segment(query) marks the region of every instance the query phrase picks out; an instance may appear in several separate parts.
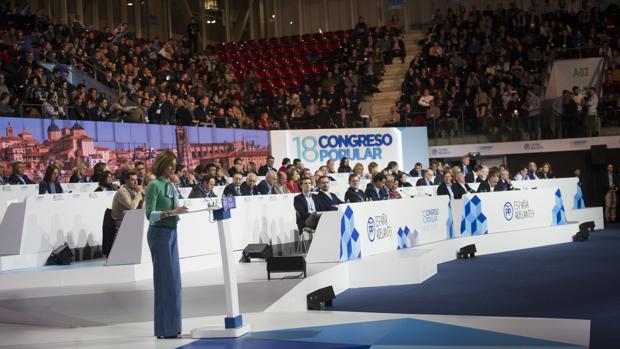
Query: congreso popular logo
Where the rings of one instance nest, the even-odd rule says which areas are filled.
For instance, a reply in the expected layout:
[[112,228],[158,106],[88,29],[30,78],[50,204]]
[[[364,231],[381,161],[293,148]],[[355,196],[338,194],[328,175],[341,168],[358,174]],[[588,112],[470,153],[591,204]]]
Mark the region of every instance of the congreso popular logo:
[[351,161],[374,160],[381,160],[383,156],[383,148],[392,145],[393,141],[393,136],[388,133],[381,134],[378,133],[374,134],[325,135],[317,137],[313,136],[297,137],[292,138],[297,151],[297,157],[306,162],[323,162],[329,159],[334,160],[338,160],[346,156]]

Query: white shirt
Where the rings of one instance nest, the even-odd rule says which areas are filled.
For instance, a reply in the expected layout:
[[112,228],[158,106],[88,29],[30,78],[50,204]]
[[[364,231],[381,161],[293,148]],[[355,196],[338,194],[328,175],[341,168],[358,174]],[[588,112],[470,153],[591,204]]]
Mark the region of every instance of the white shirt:
[[316,209],[314,201],[312,197],[312,193],[310,192],[306,193],[303,193],[304,197],[306,200],[308,207],[308,213],[312,213],[316,212]]
[[587,108],[587,111],[588,115],[595,115],[597,114],[598,100],[598,96],[595,94],[594,93],[588,100],[586,104]]
[[613,175],[612,173],[608,173],[608,179],[609,187],[612,188],[613,188],[614,183],[613,182]]

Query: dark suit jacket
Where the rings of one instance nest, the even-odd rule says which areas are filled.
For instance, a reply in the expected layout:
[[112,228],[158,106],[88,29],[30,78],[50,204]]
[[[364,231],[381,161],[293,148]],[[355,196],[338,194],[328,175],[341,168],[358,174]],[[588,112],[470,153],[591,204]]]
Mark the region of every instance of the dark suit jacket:
[[63,193],[63,190],[61,184],[57,182],[50,183],[48,182],[43,181],[39,183],[39,194],[52,194],[50,186],[54,184],[55,189],[55,193],[58,194]]
[[264,195],[270,194],[275,194],[273,186],[271,189],[271,193],[269,191],[269,186],[266,180],[262,180],[255,188],[256,192],[257,190],[259,194]]
[[[605,194],[608,190],[614,188],[609,186],[609,183],[608,174],[605,170],[605,172],[601,177],[601,183],[605,192]],[[620,180],[619,176],[615,173],[613,173],[612,176],[612,181],[615,186],[619,186],[620,184]]]
[[224,190],[223,193],[224,196],[239,196],[243,195],[240,187],[240,194],[237,194],[236,190],[235,192],[235,188],[234,184],[230,183],[232,184],[227,185]]
[[85,183],[89,182],[87,177],[80,177],[73,173],[69,180],[69,183]]
[[475,192],[466,182],[465,185],[465,189],[458,183],[453,183],[452,185],[452,189],[454,196],[455,199],[461,199],[463,195],[467,193],[471,193]]
[[[528,170],[528,177],[531,179],[538,179],[534,176],[534,172],[530,170]],[[540,177],[540,176],[538,172],[537,171],[536,175],[539,179]]]
[[217,197],[217,195],[212,191],[207,192],[203,185],[199,183],[197,183],[192,186],[192,190],[190,192],[188,196],[189,199],[198,198],[208,198]]
[[390,199],[390,195],[389,192],[386,187],[381,188],[378,194],[374,186],[375,185],[369,185],[366,190],[364,196],[371,201],[377,201]]
[[513,190],[513,189],[512,185],[509,185],[504,181],[500,179],[500,180],[493,190],[498,191],[506,191]]
[[473,171],[469,170],[471,171],[465,176],[465,179],[466,183],[472,183],[476,182],[477,178],[476,179],[476,175]]
[[417,177],[421,176],[421,173],[415,170],[415,168],[413,169],[408,173],[413,177]]
[[[299,229],[303,229],[305,221],[310,215],[308,212],[308,204],[302,192],[294,197],[294,207],[297,213],[296,221]],[[316,194],[312,194],[312,198],[314,202],[316,210],[318,210],[319,204]]]
[[480,193],[487,192],[491,192],[490,184],[489,184],[488,180],[486,180],[480,184],[477,192]]
[[[437,191],[437,195],[450,195],[449,191],[448,190],[447,185],[446,183],[442,183],[438,186]],[[454,195],[454,192],[453,193]]]
[[317,195],[318,203],[319,201],[319,206],[318,211],[334,211],[338,209],[333,205],[338,205],[343,203],[343,201],[338,198],[334,193],[330,193],[331,195],[329,196],[320,190]]
[[429,181],[430,184],[427,183],[425,178],[423,177],[419,179],[418,179],[416,183],[416,186],[424,186],[433,185],[433,181]]
[[259,168],[258,173],[259,176],[265,176],[269,170],[274,170],[272,171],[276,172],[278,171],[274,168],[267,165],[264,165]]
[[483,177],[478,176],[475,181],[475,183],[481,183],[485,181],[481,178]]
[[255,185],[252,189],[245,181],[244,183],[242,183],[240,187],[242,195],[243,196],[249,196],[256,195],[260,195],[259,191],[257,189]]
[[[171,102],[167,101],[162,104],[160,108],[158,102],[154,103],[148,111],[149,119],[151,123],[164,124],[167,122],[171,124],[175,124],[176,118],[174,111],[174,107]],[[158,109],[160,110],[160,114],[156,114]]]
[[355,189],[351,187],[349,187],[346,192],[345,195],[345,202],[355,203],[358,202],[363,202],[364,200],[364,192],[358,189]]
[[[16,174],[12,174],[8,177],[7,182],[10,184],[15,185],[19,185],[24,184],[24,183],[22,183]],[[22,178],[24,180],[25,184],[34,184],[26,175],[23,175]]]
[[208,118],[212,117],[211,116],[210,113],[211,115],[210,107],[207,107],[205,111],[202,106],[198,106],[198,107],[194,109],[193,114],[194,118],[200,122],[207,122]]

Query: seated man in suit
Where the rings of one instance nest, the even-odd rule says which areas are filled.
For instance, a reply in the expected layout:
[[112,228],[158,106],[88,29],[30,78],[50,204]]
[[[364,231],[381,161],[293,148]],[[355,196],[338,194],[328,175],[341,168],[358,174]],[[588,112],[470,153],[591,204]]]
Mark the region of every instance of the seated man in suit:
[[465,176],[462,172],[460,172],[455,175],[455,183],[452,184],[452,191],[454,195],[454,199],[461,199],[464,194],[469,193],[475,193],[475,191],[466,183]]
[[364,192],[359,189],[360,183],[360,177],[356,174],[349,174],[349,185],[350,185],[345,194],[345,202],[355,203],[364,201]]
[[419,162],[417,162],[414,167],[409,173],[412,177],[418,177],[422,176],[422,164]]
[[256,186],[256,174],[255,174],[251,172],[247,174],[246,180],[245,182],[241,184],[241,190],[242,196],[249,196],[258,195],[260,194],[257,189]]
[[370,201],[386,200],[390,199],[390,195],[385,185],[386,181],[386,177],[381,173],[377,173],[372,180],[372,184],[367,187],[365,193],[365,198]]
[[[443,174],[443,182],[438,186],[437,191],[437,195],[448,195],[450,199],[450,200],[454,199],[454,193],[452,189],[452,175],[449,171],[445,171]],[[463,172],[459,172],[460,175]]]
[[260,182],[256,187],[258,193],[262,195],[278,194],[281,192],[278,192],[279,188],[277,185],[278,180],[278,176],[276,170],[269,170],[265,175],[265,179]]
[[319,205],[318,210],[321,211],[331,211],[338,210],[336,206],[343,203],[337,196],[329,191],[330,185],[330,178],[326,175],[321,175],[318,180],[320,189],[317,195]]
[[518,173],[514,175],[514,180],[529,180],[528,169],[528,167],[524,165],[523,164],[520,168]]
[[512,183],[509,177],[509,173],[507,169],[502,169],[500,172],[500,176],[498,184],[495,187],[494,191],[505,191],[514,190]]
[[195,184],[189,194],[189,199],[196,198],[212,198],[217,196],[213,191],[215,184],[215,178],[209,175],[206,175],[202,177],[201,181]]
[[138,184],[138,174],[135,172],[129,172],[125,174],[125,184],[123,184],[116,192],[113,198],[111,212],[111,216],[117,230],[120,226],[126,212],[132,210],[139,208],[143,198],[143,187]]
[[495,168],[493,168],[493,169],[489,171],[489,176],[488,174],[487,179],[480,184],[478,189],[478,193],[491,192],[495,191],[495,188],[499,182],[499,170]]
[[276,172],[278,171],[274,168],[274,164],[275,160],[273,156],[268,156],[266,160],[266,164],[262,166],[258,169],[258,175],[261,176],[266,176],[266,175],[269,171],[273,171]]
[[466,183],[473,183],[477,182],[477,180],[480,174],[482,167],[480,164],[475,164],[477,165],[474,165],[471,171],[466,175],[465,174],[465,179]]
[[489,168],[486,166],[482,166],[478,172],[478,176],[476,178],[475,182],[477,183],[481,183],[487,180],[489,173]]
[[28,177],[25,173],[25,166],[23,162],[19,161],[12,164],[12,174],[8,177],[7,182],[12,185],[16,185],[35,184]]
[[459,169],[465,174],[466,178],[468,174],[472,172],[472,169],[470,165],[471,158],[470,160],[470,155],[466,154],[468,155],[464,155],[461,159],[461,163],[459,165]]
[[310,178],[304,178],[301,180],[302,184],[301,193],[294,197],[294,205],[297,215],[296,223],[300,232],[306,227],[312,229],[316,229],[321,215],[318,212],[319,202],[317,196],[311,192],[312,186]]
[[223,194],[225,196],[241,196],[243,195],[241,191],[241,186],[243,182],[243,175],[238,172],[233,174],[233,182],[225,187]]
[[533,162],[529,162],[528,167],[528,175],[529,179],[533,180],[535,179],[539,179],[539,174],[538,170],[537,165],[536,163],[532,161]]
[[429,186],[434,185],[433,178],[433,171],[430,169],[425,169],[423,170],[422,171],[422,178],[418,179],[416,183],[416,186]]

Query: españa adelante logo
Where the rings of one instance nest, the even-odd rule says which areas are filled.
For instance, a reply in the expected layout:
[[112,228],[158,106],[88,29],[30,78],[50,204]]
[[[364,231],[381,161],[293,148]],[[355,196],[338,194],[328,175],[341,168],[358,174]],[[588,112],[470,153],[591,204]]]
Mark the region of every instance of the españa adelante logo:
[[369,240],[372,242],[375,240],[375,236],[376,236],[374,219],[371,217],[369,217],[367,223],[367,232]]
[[513,206],[510,202],[506,202],[504,205],[503,210],[504,218],[508,221],[512,220],[512,219],[514,215],[514,210]]
[[369,217],[367,221],[367,233],[369,241],[372,242],[376,240],[380,240],[386,238],[391,237],[393,233],[386,214],[380,214],[373,217]]
[[389,133],[375,133],[371,134],[324,135],[317,137],[314,136],[296,137],[292,139],[296,147],[298,157],[306,162],[325,161],[328,159],[338,160],[346,156],[350,161],[373,160],[381,160],[383,156],[383,148],[392,145],[393,141],[393,136]]

